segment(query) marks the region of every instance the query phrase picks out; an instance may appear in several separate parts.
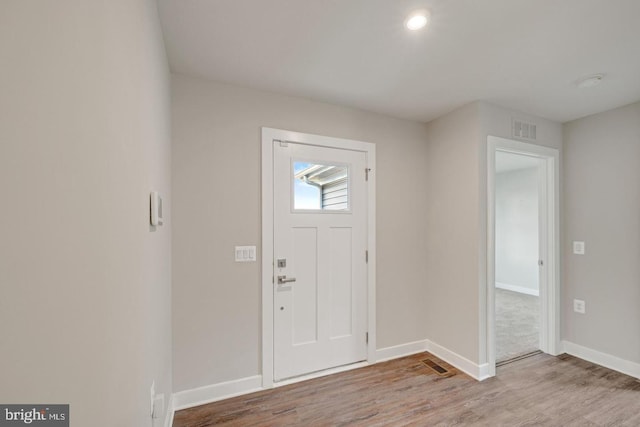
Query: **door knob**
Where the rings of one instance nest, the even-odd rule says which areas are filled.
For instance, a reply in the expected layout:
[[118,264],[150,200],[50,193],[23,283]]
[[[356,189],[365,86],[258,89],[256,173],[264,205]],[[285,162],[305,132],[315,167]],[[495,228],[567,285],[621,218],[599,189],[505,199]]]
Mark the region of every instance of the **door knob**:
[[286,275],[280,275],[282,276],[277,276],[277,283],[280,284],[284,284],[294,282],[296,281],[296,278],[292,277],[293,278],[287,278]]

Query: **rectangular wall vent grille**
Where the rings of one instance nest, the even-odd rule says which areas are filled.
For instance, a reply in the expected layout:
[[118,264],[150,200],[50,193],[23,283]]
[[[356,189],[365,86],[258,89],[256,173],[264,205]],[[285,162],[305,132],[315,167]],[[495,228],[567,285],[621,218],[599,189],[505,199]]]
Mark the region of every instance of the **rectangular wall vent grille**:
[[537,134],[536,136],[537,126],[534,124],[525,122],[521,120],[517,119],[512,120],[513,125],[512,126],[513,136],[517,138],[533,140],[536,140]]

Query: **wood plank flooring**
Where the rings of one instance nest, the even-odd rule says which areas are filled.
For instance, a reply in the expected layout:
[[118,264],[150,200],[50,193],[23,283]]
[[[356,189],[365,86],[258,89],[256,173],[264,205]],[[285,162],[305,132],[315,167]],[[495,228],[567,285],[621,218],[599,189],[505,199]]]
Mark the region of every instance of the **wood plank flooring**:
[[[556,357],[540,354],[498,368],[498,376],[479,383],[426,352],[388,362],[179,411],[175,415],[173,427],[240,426],[454,426],[458,425],[481,426],[629,426],[640,426],[640,381],[633,378],[568,355]],[[441,377],[420,361],[428,356],[456,374],[449,377]]]

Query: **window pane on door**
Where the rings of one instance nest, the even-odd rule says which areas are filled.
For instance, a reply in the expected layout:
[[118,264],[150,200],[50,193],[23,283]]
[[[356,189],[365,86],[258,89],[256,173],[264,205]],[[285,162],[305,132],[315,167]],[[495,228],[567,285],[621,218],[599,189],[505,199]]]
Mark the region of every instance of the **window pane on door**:
[[294,210],[319,210],[348,211],[349,207],[348,166],[342,165],[327,165],[310,162],[294,161],[293,170]]

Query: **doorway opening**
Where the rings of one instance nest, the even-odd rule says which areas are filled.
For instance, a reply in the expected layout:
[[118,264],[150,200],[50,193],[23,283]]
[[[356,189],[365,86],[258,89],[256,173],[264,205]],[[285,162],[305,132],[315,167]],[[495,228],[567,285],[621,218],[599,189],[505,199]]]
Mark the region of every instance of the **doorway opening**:
[[540,321],[539,244],[540,218],[539,203],[541,158],[501,151],[495,153],[495,318],[496,340],[496,365],[500,365],[539,351],[540,347]]
[[497,137],[489,136],[488,143],[487,266],[486,312],[487,316],[487,376],[495,376],[497,363],[508,361],[539,351],[556,355],[559,348],[559,177],[559,152],[555,149]]

